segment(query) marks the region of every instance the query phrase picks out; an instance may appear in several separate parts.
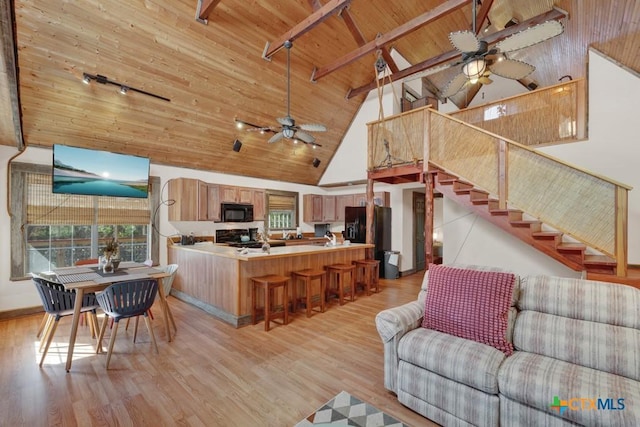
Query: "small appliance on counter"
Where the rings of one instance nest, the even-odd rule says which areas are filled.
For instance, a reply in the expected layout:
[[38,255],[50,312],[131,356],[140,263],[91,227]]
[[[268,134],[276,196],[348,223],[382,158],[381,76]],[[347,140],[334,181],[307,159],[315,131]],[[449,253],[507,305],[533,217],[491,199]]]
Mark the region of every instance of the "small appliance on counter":
[[192,232],[190,235],[181,235],[181,239],[180,241],[181,245],[194,245],[196,239]]
[[330,228],[332,224],[315,224],[314,227],[314,236],[317,237],[323,237],[327,236],[328,235],[326,234],[331,232]]

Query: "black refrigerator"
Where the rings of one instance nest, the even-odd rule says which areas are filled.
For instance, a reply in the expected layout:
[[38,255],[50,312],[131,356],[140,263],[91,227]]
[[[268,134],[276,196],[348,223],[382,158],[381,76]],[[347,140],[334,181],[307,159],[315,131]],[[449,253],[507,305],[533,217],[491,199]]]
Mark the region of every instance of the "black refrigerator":
[[[391,207],[374,206],[374,213],[373,242],[375,244],[374,257],[380,261],[380,277],[384,277],[384,253],[391,250]],[[344,238],[354,243],[366,243],[366,232],[367,228],[366,219],[366,207],[345,207],[345,225]]]

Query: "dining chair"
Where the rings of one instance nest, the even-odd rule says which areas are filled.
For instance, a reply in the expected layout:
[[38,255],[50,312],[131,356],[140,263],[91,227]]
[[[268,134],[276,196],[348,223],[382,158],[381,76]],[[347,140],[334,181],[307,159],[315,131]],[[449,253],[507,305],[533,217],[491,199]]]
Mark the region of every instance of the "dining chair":
[[[166,310],[168,316],[172,326],[175,332],[177,332],[177,328],[172,312],[168,303],[167,297],[169,296],[171,291],[174,278],[178,268],[178,264],[168,264],[170,265],[156,267],[157,269],[169,274],[169,276],[163,278],[162,281],[163,291],[165,296]],[[134,343],[135,341],[135,337],[137,333],[138,321],[137,317],[134,328]],[[129,324],[129,318],[127,321],[125,329],[127,329]],[[149,314],[153,320],[154,317],[149,309]],[[156,299],[159,299],[159,295],[158,295]]]
[[[45,313],[38,328],[36,336],[39,339],[45,327],[50,316],[48,313]],[[77,266],[93,264],[98,264],[99,259],[95,258],[89,259],[81,259],[76,261],[74,265]],[[84,318],[84,313],[80,320],[80,324],[82,325]],[[95,337],[92,332],[92,337]]]
[[[46,318],[45,325],[43,329],[44,333],[41,340],[40,351],[43,351],[39,366],[42,366],[58,325],[59,320],[63,317],[73,315],[74,311],[76,292],[65,290],[63,285],[47,281],[39,278],[33,277],[32,279],[36,287],[42,301],[46,314]],[[93,325],[93,330],[97,330],[97,322],[96,311],[99,307],[97,302],[95,293],[88,293],[84,295],[81,309],[81,313],[88,313],[90,325]]]
[[111,333],[106,363],[106,369],[108,369],[115,341],[120,320],[143,315],[148,330],[156,353],[158,353],[158,348],[148,315],[148,312],[155,299],[157,292],[158,283],[156,279],[142,279],[115,283],[109,286],[101,293],[97,295],[98,303],[105,313],[98,340],[97,353],[102,349],[102,342],[109,318],[113,318],[114,324]]

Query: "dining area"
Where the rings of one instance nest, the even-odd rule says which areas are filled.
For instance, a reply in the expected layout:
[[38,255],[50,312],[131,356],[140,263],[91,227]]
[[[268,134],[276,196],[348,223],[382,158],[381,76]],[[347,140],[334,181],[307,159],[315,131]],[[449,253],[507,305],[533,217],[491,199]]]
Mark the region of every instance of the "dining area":
[[[64,333],[69,330],[65,361],[66,373],[71,370],[81,325],[86,324],[91,341],[93,353],[98,356],[105,352],[102,343],[108,330],[109,342],[104,367],[108,369],[117,339],[120,320],[125,320],[125,330],[129,330],[129,321],[134,319],[133,340],[134,344],[138,334],[138,324],[141,316],[144,320],[153,352],[158,353],[158,347],[151,321],[153,317],[152,307],[156,301],[160,308],[162,325],[167,342],[171,342],[177,330],[176,324],[167,299],[169,295],[178,265],[154,266],[146,263],[122,262],[115,268],[107,270],[97,259],[85,263],[79,263],[70,267],[57,268],[50,271],[31,273],[32,278],[42,302],[45,313],[38,329],[37,336],[40,340],[37,350],[39,354],[39,365],[42,367],[54,338],[60,319],[71,317],[70,328],[63,328]],[[83,339],[83,355],[88,354],[84,347],[87,341]],[[65,338],[57,337],[56,343],[60,343]],[[63,346],[58,345],[58,349],[63,352]],[[102,319],[101,325],[98,319],[98,314]]]

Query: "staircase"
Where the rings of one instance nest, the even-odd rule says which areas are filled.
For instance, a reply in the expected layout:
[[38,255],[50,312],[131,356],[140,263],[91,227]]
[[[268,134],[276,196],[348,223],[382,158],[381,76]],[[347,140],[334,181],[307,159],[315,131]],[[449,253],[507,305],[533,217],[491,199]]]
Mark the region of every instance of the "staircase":
[[554,259],[574,270],[603,275],[616,275],[616,260],[605,255],[594,254],[595,251],[583,244],[575,241],[566,236],[562,232],[554,230],[540,221],[517,209],[500,209],[498,200],[490,196],[488,192],[482,190],[452,174],[436,168],[431,167],[428,172],[433,175],[433,180],[435,189],[450,199],[474,212],[481,217]]

